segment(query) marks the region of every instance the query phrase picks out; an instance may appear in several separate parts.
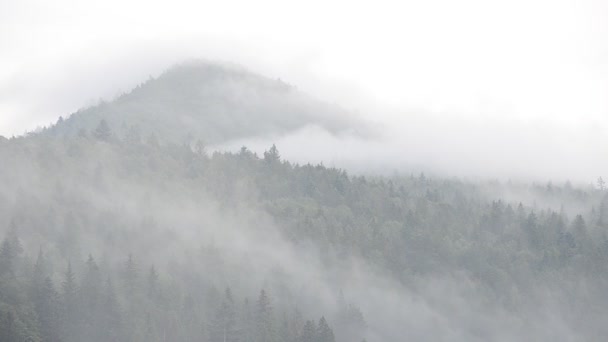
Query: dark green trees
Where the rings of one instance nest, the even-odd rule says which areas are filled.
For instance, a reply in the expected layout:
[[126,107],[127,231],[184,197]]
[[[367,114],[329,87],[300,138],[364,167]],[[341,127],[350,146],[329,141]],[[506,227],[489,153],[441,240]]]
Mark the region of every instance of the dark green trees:
[[111,137],[111,130],[108,124],[105,119],[102,119],[99,123],[94,132],[94,135],[96,139],[103,141],[109,141]]
[[317,327],[317,337],[316,341],[319,342],[335,342],[335,337],[333,331],[329,326],[326,320],[325,321],[325,317],[321,317],[321,318]]
[[311,320],[307,320],[302,330],[299,340],[301,342],[316,342],[317,334],[317,329],[315,325],[315,322]]
[[274,320],[272,308],[270,300],[265,290],[261,290],[256,305],[255,317],[256,325],[256,342],[276,342],[276,333],[274,324]]
[[61,335],[62,335],[64,341],[78,341],[78,335],[79,314],[78,309],[78,290],[75,275],[72,269],[71,263],[68,263],[67,269],[65,273],[62,285],[62,290],[60,298],[60,303],[59,307],[62,331]]
[[335,342],[335,338],[333,330],[331,329],[326,320],[325,317],[321,317],[317,326],[313,320],[308,320],[304,325],[298,338],[298,342]]
[[17,342],[22,341],[20,337],[17,330],[18,329],[16,320],[15,319],[15,314],[10,310],[0,312],[0,341],[11,342]]
[[236,313],[234,301],[230,288],[226,288],[224,297],[220,306],[213,317],[210,327],[210,342],[237,342],[239,339],[237,328]]
[[0,276],[12,275],[14,273],[13,268],[14,251],[9,241],[5,239],[0,247]]
[[280,155],[276,146],[273,144],[269,150],[264,152],[264,159],[267,163],[271,164],[280,162]]
[[35,307],[39,323],[40,334],[43,342],[56,342],[61,341],[61,335],[59,315],[60,314],[59,303],[59,296],[53,285],[52,281],[50,277],[46,277],[41,285],[37,290],[34,300]]
[[127,261],[125,263],[123,277],[124,285],[126,289],[129,294],[133,294],[138,286],[139,278],[139,273],[138,268],[132,255],[133,254],[129,254]]

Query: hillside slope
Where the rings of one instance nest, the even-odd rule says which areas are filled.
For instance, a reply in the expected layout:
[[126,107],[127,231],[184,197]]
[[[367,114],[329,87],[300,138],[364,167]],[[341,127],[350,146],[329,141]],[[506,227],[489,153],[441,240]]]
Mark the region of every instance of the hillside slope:
[[316,100],[280,80],[269,79],[237,67],[192,60],[173,67],[155,79],[151,79],[116,99],[76,112],[67,119],[61,121],[51,130],[52,134],[73,136],[82,130],[93,130],[101,119],[105,119],[119,136],[135,129],[144,136],[152,134],[167,142],[180,143],[194,139],[200,139],[209,144],[220,143],[235,139],[284,134],[308,125],[317,125],[332,133],[364,131],[364,125],[342,108]]
[[[178,67],[110,103],[82,111],[40,133],[0,141],[0,304],[0,341],[232,341],[279,342],[490,341],[603,341],[608,334],[608,193],[604,188],[576,187],[570,184],[522,185],[419,176],[366,177],[319,165],[299,165],[283,159],[274,144],[261,157],[244,147],[240,151],[208,154],[204,150],[181,142],[188,133],[213,143],[241,136],[280,134],[314,122],[336,132],[351,126],[327,119],[305,105],[289,107],[300,95],[290,87],[244,72],[227,71],[222,67],[193,64]],[[211,107],[225,110],[224,115],[212,115]],[[139,127],[140,139],[133,139],[134,127]],[[280,108],[293,108],[287,117]],[[158,139],[145,139],[145,134],[155,134]]]

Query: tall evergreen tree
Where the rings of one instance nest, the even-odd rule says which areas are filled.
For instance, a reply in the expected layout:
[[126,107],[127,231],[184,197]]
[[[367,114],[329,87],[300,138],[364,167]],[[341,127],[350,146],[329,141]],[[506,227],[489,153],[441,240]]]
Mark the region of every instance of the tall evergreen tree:
[[128,294],[132,295],[136,289],[139,276],[138,275],[138,268],[131,253],[128,258],[125,264],[124,273],[124,281],[126,290]]
[[317,334],[316,342],[335,342],[335,337],[332,329],[331,329],[326,321],[325,317],[321,317],[321,318],[317,327]]
[[106,120],[102,119],[99,123],[94,132],[94,135],[96,139],[103,141],[109,141],[111,137],[111,130]]
[[305,324],[300,335],[299,342],[316,342],[317,333],[317,329],[313,320],[308,320]]
[[54,287],[50,277],[46,277],[35,299],[35,306],[39,323],[40,334],[43,342],[55,342],[60,341],[60,323],[58,313],[59,313],[58,306],[58,294]]
[[99,336],[102,341],[120,341],[124,339],[123,330],[123,322],[120,307],[116,295],[115,289],[110,278],[106,280],[105,288],[102,299],[101,308],[101,316]]
[[234,342],[238,341],[238,333],[236,327],[236,314],[234,306],[234,302],[230,288],[226,288],[224,298],[220,306],[217,310],[210,325],[210,338],[211,342]]
[[280,162],[280,155],[278,150],[275,144],[273,144],[269,150],[264,152],[264,159],[266,162],[271,164]]
[[21,340],[17,330],[16,322],[14,313],[10,309],[5,312],[0,311],[0,341],[7,342],[20,342]]
[[78,290],[80,326],[79,336],[81,340],[92,341],[97,341],[97,334],[100,316],[100,307],[102,283],[100,271],[92,255],[89,255],[85,265],[85,270],[82,278],[81,285]]
[[245,342],[254,342],[256,338],[256,328],[252,310],[249,300],[246,298],[243,303],[242,307],[240,311],[239,328],[238,327],[240,341]]
[[71,263],[68,263],[67,269],[64,275],[64,280],[62,284],[62,298],[61,313],[62,323],[62,336],[65,341],[78,341],[78,331],[77,327],[78,321],[78,315],[77,308],[78,304],[77,297],[77,286],[75,276],[72,270]]
[[157,298],[158,292],[158,274],[154,266],[151,266],[147,277],[147,293],[148,297],[154,300],[158,299]]
[[10,275],[14,275],[14,264],[13,266],[15,255],[15,251],[13,247],[8,238],[5,238],[2,243],[0,247],[0,276]]
[[257,308],[255,316],[256,322],[256,342],[275,342],[276,340],[275,328],[273,322],[274,319],[270,299],[266,293],[266,291],[262,289],[259,296],[257,303]]

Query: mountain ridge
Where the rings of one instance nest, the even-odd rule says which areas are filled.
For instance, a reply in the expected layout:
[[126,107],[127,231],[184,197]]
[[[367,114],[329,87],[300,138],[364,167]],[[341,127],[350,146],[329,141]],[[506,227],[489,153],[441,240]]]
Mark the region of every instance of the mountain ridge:
[[333,134],[350,133],[361,134],[367,130],[363,122],[341,107],[318,100],[301,92],[295,87],[279,79],[275,80],[255,73],[236,65],[194,60],[172,66],[156,78],[151,78],[111,101],[104,101],[94,106],[78,110],[66,119],[61,119],[47,131],[54,135],[75,136],[83,131],[93,131],[101,120],[106,120],[116,134],[123,136],[134,129],[144,136],[155,135],[165,142],[183,143],[193,139],[202,139],[205,143],[216,144],[238,139],[287,134],[310,125],[316,125]]

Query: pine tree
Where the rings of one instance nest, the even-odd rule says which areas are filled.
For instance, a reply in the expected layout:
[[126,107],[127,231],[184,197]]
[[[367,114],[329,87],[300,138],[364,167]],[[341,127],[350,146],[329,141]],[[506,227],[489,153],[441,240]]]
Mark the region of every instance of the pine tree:
[[269,150],[264,152],[264,159],[266,162],[271,164],[280,162],[280,155],[276,146],[273,144]]
[[14,219],[11,223],[11,227],[9,230],[0,247],[0,276],[6,275],[15,276],[15,265],[16,259],[23,251],[21,243],[18,236],[16,225]]
[[119,303],[118,303],[113,283],[109,277],[106,282],[105,288],[101,305],[101,321],[99,335],[103,341],[119,341],[123,340],[122,327],[122,321]]
[[292,338],[293,341],[297,341],[299,335],[303,328],[305,323],[303,317],[302,313],[296,308],[295,308],[292,313],[289,326],[290,328],[290,334]]
[[147,291],[148,297],[152,299],[156,299],[158,291],[158,274],[154,266],[151,266],[149,272],[148,271],[147,284]]
[[68,263],[67,269],[64,276],[64,280],[62,284],[62,316],[63,336],[65,341],[77,341],[77,325],[78,321],[77,304],[77,288],[75,276],[72,270],[71,263]]
[[261,290],[260,295],[257,302],[257,307],[255,319],[256,319],[256,342],[275,342],[276,338],[275,333],[273,322],[273,317],[271,304],[270,300],[265,291],[266,290]]
[[43,342],[54,342],[60,340],[60,336],[58,314],[58,295],[49,276],[45,277],[43,285],[40,289],[35,299],[35,306],[40,328],[39,328],[41,337]]
[[243,303],[240,315],[239,324],[239,333],[240,341],[245,342],[254,342],[256,337],[255,330],[255,323],[249,299],[246,298]]
[[308,320],[305,324],[300,335],[299,342],[316,342],[317,330],[314,321],[310,320]]
[[128,258],[125,264],[124,275],[124,281],[126,290],[128,294],[133,294],[137,286],[138,276],[138,269],[136,264],[133,258],[132,254],[129,254]]
[[0,276],[10,275],[13,276],[14,274],[14,260],[16,252],[13,247],[8,238],[5,238],[2,243],[0,247]]
[[10,310],[4,312],[0,312],[0,341],[11,342],[19,342],[20,340],[17,330],[14,313]]
[[17,256],[23,253],[23,247],[19,238],[18,230],[17,225],[14,219],[12,220],[11,221],[11,226],[7,234],[7,239],[10,243],[12,247],[14,255]]
[[348,304],[342,295],[339,305],[339,309],[336,318],[335,324],[336,328],[340,333],[340,337],[344,340],[353,341],[360,340],[365,334],[367,327],[363,314],[359,308],[352,304]]
[[234,302],[230,288],[226,288],[225,295],[221,305],[217,310],[210,325],[210,340],[213,342],[234,342],[238,341],[238,336],[236,328],[236,313],[234,307]]
[[292,342],[293,338],[291,334],[288,317],[285,313],[284,315],[283,313],[281,322],[279,327],[278,336],[279,341],[284,342]]
[[80,340],[85,341],[96,341],[96,336],[98,328],[101,296],[101,275],[98,267],[92,255],[89,255],[85,265],[85,270],[78,293],[79,305],[79,312],[81,323],[79,334]]
[[40,293],[44,283],[44,279],[46,278],[47,274],[47,269],[46,264],[42,250],[40,247],[34,267],[30,284],[29,289],[28,287],[30,297],[35,299]]
[[326,321],[324,317],[322,317],[319,321],[319,323],[317,329],[317,334],[316,342],[335,342],[335,339],[333,331],[329,326]]
[[109,141],[111,137],[111,131],[109,126],[105,119],[102,119],[99,123],[94,132],[94,135],[96,139],[103,141]]
[[574,220],[572,224],[572,228],[573,234],[575,239],[576,247],[581,254],[591,249],[591,243],[590,238],[588,232],[586,223],[582,216],[583,215],[577,215]]

